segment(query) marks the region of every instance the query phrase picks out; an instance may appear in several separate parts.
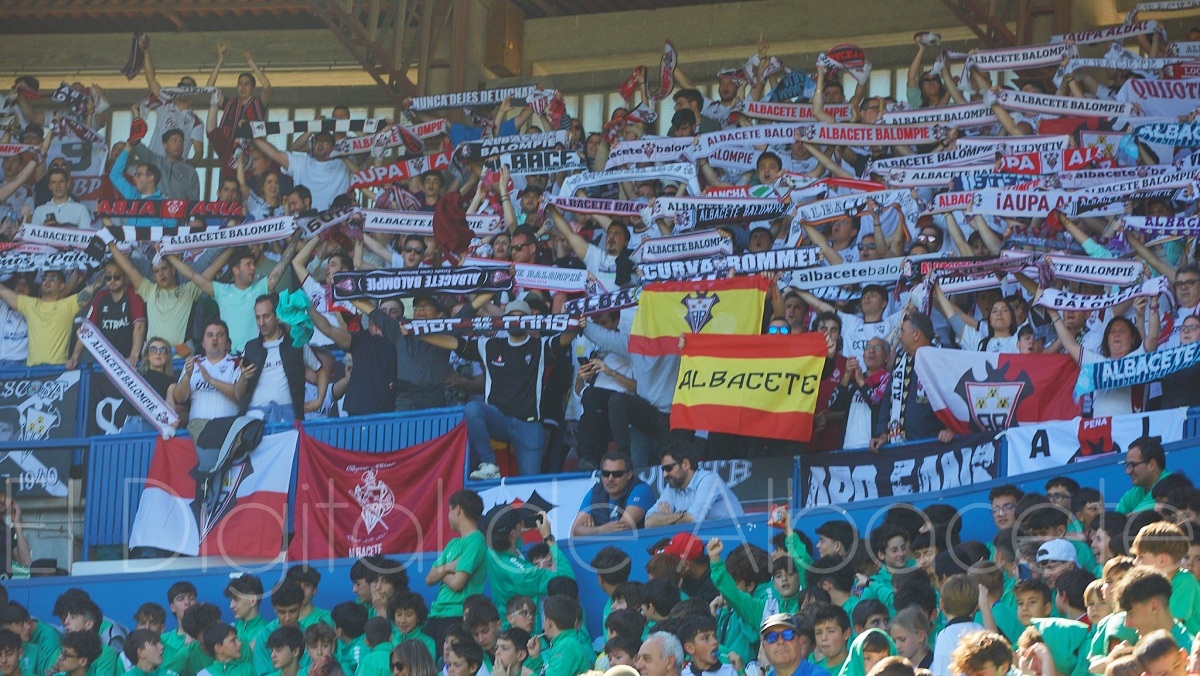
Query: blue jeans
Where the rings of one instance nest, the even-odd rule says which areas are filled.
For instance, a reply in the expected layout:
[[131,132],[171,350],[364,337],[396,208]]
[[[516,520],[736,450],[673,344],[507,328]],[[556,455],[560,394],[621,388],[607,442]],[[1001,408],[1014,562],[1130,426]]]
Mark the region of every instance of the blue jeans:
[[509,443],[513,448],[516,458],[519,475],[526,476],[540,474],[544,440],[544,430],[541,421],[528,422],[507,416],[496,407],[481,401],[471,401],[464,406],[464,416],[468,433],[468,446],[474,467],[483,462],[495,464],[496,459],[490,443],[491,439]]
[[283,405],[276,402],[272,402],[264,406],[251,407],[247,410],[247,414],[255,417],[260,417],[264,424],[279,423],[289,423],[293,422],[294,412],[291,405]]

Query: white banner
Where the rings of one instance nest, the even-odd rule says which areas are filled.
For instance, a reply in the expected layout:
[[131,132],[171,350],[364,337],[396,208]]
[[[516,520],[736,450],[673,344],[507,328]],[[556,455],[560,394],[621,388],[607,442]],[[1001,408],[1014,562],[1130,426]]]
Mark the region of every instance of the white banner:
[[1005,433],[1007,440],[1007,468],[1009,477],[1051,468],[1062,468],[1072,463],[1099,457],[1111,459],[1127,451],[1131,442],[1143,436],[1159,436],[1164,444],[1183,439],[1183,427],[1187,417],[1187,408],[1167,410],[1100,418],[1075,418],[1071,420],[1040,423],[1009,428]]
[[653,137],[634,140],[622,140],[611,150],[606,161],[605,170],[616,169],[630,164],[647,163],[671,163],[685,160],[685,150],[695,143],[694,137],[678,138]]
[[599,172],[590,171],[571,175],[564,180],[559,192],[559,196],[574,197],[576,191],[588,187],[628,181],[642,181],[655,179],[676,181],[687,184],[691,194],[700,194],[700,188],[695,164],[689,162],[650,167],[630,168]]
[[[396,234],[414,234],[424,236],[433,236],[433,214],[425,212],[389,211],[362,209],[360,211],[364,217],[364,232]],[[468,214],[466,218],[468,226],[475,234],[482,237],[494,235],[507,229],[503,220],[499,215],[479,214]]]
[[160,246],[160,253],[166,254],[221,247],[238,246],[275,241],[291,235],[297,228],[295,218],[290,215],[228,227],[222,229],[163,237]]
[[732,240],[716,230],[704,230],[666,237],[658,237],[650,239],[644,239],[632,257],[634,261],[648,263],[667,261],[706,256],[729,255],[733,252]]
[[179,419],[175,411],[144,379],[136,370],[107,340],[96,326],[85,318],[76,333],[81,343],[95,357],[107,376],[141,415],[156,428],[165,439],[173,436]]
[[886,124],[905,125],[939,123],[954,127],[970,128],[995,124],[998,120],[990,106],[982,102],[971,102],[971,103],[916,109],[908,109],[885,112],[881,119]]

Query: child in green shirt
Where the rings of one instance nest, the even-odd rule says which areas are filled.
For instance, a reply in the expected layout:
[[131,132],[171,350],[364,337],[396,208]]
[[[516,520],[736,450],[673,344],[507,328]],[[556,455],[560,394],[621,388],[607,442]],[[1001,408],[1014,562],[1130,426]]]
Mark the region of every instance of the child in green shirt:
[[337,637],[333,628],[322,622],[317,622],[304,631],[305,655],[302,663],[306,660],[308,665],[306,671],[321,674],[325,676],[347,676],[341,665],[334,657],[337,644]]
[[[394,623],[394,629],[391,640],[394,646],[406,640],[417,640],[429,650],[432,660],[436,655],[436,647],[433,639],[423,632],[428,615],[428,611],[422,596],[407,590],[396,593],[389,602],[387,609],[390,617]],[[487,605],[495,615],[495,607],[489,602]]]
[[8,629],[0,629],[0,676],[35,676],[31,673],[23,673],[22,665],[23,643],[20,636]]
[[213,663],[199,672],[200,676],[256,676],[254,666],[248,661],[242,659],[242,645],[233,626],[223,623],[217,623],[204,630],[201,636],[201,648],[213,658]]
[[273,631],[266,639],[267,648],[270,652],[272,665],[274,669],[269,676],[302,676],[308,672],[301,668],[301,658],[304,652],[304,638],[299,628],[292,626],[283,626]]
[[54,668],[56,673],[65,676],[88,676],[90,671],[102,654],[104,647],[97,632],[90,630],[84,631],[71,631],[63,635],[61,641],[61,650],[59,654],[57,663]]
[[851,619],[841,607],[832,605],[821,606],[814,614],[813,620],[815,643],[824,659],[815,662],[817,666],[832,674],[837,674],[848,656],[848,645],[851,633]]
[[370,609],[354,602],[347,601],[338,604],[332,609],[331,616],[334,621],[336,641],[336,646],[334,652],[335,658],[347,676],[352,676],[360,663],[369,651],[365,641],[364,632]]

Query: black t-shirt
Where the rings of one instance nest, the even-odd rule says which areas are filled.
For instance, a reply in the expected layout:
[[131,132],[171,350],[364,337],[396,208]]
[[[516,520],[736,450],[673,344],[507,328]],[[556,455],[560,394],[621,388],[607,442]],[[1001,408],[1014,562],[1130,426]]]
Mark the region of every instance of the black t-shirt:
[[105,289],[96,297],[93,317],[96,325],[117,351],[120,355],[129,355],[132,349],[133,341],[133,326],[135,318],[132,306],[132,292],[128,289],[119,300],[115,300],[111,294]]
[[176,380],[164,373],[158,371],[148,370],[142,373],[143,377],[156,393],[165,399],[167,395],[167,391],[170,385],[174,384]]
[[465,358],[482,363],[486,378],[486,401],[508,416],[525,421],[541,421],[541,403],[547,369],[551,356],[549,352],[558,344],[557,337],[536,339],[531,336],[519,345],[512,345],[507,338],[483,338],[472,340],[459,339],[458,353]]
[[345,411],[350,415],[362,415],[392,411],[395,407],[395,393],[393,389],[396,371],[396,349],[384,336],[371,334],[365,330],[352,333],[349,353],[353,356],[353,368],[343,402]]

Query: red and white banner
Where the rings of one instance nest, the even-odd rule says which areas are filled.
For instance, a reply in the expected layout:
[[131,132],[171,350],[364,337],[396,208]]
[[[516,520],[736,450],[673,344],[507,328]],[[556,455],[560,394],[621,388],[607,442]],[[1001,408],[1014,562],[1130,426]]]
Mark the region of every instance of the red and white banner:
[[449,167],[451,158],[450,153],[441,153],[429,156],[421,156],[407,160],[381,166],[369,167],[353,174],[351,178],[350,189],[356,189],[379,186],[407,180],[429,171],[437,171]]
[[1187,415],[1187,408],[1097,418],[1075,418],[1068,420],[1012,427],[1005,434],[1007,441],[1007,471],[1010,476],[1052,468],[1063,468],[1069,464],[1103,456],[1112,457],[1126,452],[1132,442],[1143,436],[1159,436],[1164,444],[1181,440]]
[[[423,236],[433,236],[433,213],[424,212],[388,211],[367,209],[360,209],[364,219],[363,231],[392,234],[415,234]],[[468,214],[466,218],[468,227],[477,235],[482,237],[498,234],[506,229],[503,219],[499,215],[479,214]]]
[[781,145],[794,143],[798,132],[810,126],[808,123],[777,123],[775,124],[757,125],[735,129],[700,134],[697,138],[697,146],[692,149],[691,156],[693,160],[708,156],[718,148],[744,146]]
[[1043,218],[1053,211],[1065,208],[1078,198],[1077,194],[1064,191],[1028,191],[997,189],[983,189],[975,192],[975,199],[970,212],[977,214],[1016,218],[1035,217]]
[[1044,114],[1077,117],[1110,118],[1130,117],[1136,114],[1134,104],[1127,102],[1072,97],[1001,89],[995,93],[995,100],[1003,109],[1034,114]]
[[1000,354],[928,347],[917,350],[915,366],[916,375],[935,414],[953,433],[995,432],[1015,425],[1069,419],[1079,415],[1081,410],[1071,394],[1080,368],[1068,355]]
[[1112,41],[1122,41],[1128,38],[1155,33],[1163,30],[1162,26],[1155,20],[1130,23],[1126,23],[1110,28],[1055,35],[1051,36],[1051,43],[1057,44],[1069,42],[1076,44],[1094,44]]
[[886,124],[897,125],[930,124],[935,123],[947,125],[951,127],[967,128],[994,125],[998,120],[992,108],[981,101],[962,104],[916,109],[895,110],[883,113],[881,120]]
[[996,166],[997,172],[1027,175],[1035,175],[1055,174],[1061,171],[1074,171],[1086,168],[1103,156],[1103,151],[1097,147],[1071,148],[1061,151],[1053,151],[1022,153],[1017,153],[1003,156]]
[[284,216],[225,228],[194,233],[180,234],[165,237],[161,240],[160,254],[179,253],[201,249],[236,246],[270,242],[289,236],[297,229],[296,219],[292,216]]
[[628,218],[640,216],[643,205],[639,202],[618,200],[580,197],[552,196],[543,197],[548,204],[552,204],[561,210],[576,213],[593,213],[624,217]]
[[716,230],[703,230],[677,235],[644,239],[632,257],[634,261],[642,263],[651,263],[721,255],[731,255],[733,251],[732,240]]
[[324,444],[307,435],[301,435],[295,502],[294,535],[287,553],[291,562],[439,550],[453,535],[444,516],[447,498],[463,487],[467,436],[465,424],[460,424],[445,435],[410,447],[382,453],[355,452]]
[[288,495],[299,432],[289,431],[264,437],[256,449],[214,476],[197,474],[198,459],[192,438],[180,437],[158,441],[129,538],[129,547],[152,547],[191,556],[220,556],[228,558],[275,559],[282,549],[287,520]]
[[1031,152],[1062,151],[1068,148],[1070,143],[1070,135],[1048,135],[1017,137],[966,137],[958,139],[955,146],[956,150],[961,150],[983,146],[989,148],[994,152],[1003,155]]
[[943,139],[950,128],[939,124],[895,125],[851,124],[814,124],[802,128],[798,134],[799,138],[812,143],[845,146],[898,146],[931,144]]
[[[743,100],[734,110],[750,118],[779,122],[808,123],[818,121],[814,114],[812,105],[805,103],[783,103],[764,101]],[[849,104],[826,104],[824,108],[824,113],[831,116],[837,121],[845,121],[851,119],[853,113]]]

